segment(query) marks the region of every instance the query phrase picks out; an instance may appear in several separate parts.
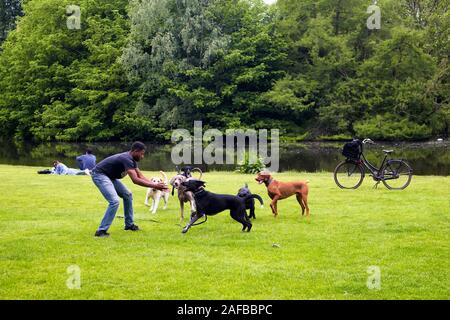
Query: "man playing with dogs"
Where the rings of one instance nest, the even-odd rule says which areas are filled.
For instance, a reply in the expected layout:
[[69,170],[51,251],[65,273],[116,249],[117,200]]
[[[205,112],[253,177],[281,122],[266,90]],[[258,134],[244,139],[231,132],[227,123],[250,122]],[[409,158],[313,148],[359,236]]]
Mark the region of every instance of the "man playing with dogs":
[[120,180],[127,175],[129,175],[134,184],[159,190],[168,191],[167,185],[163,183],[156,184],[145,178],[138,168],[137,163],[144,158],[146,147],[142,142],[134,142],[130,151],[113,155],[98,163],[92,171],[92,180],[109,204],[99,227],[95,234],[96,237],[106,237],[110,235],[107,232],[114,218],[120,203],[119,197],[123,199],[124,205],[125,229],[135,231],[139,230],[138,226],[134,224],[133,214],[132,193]]

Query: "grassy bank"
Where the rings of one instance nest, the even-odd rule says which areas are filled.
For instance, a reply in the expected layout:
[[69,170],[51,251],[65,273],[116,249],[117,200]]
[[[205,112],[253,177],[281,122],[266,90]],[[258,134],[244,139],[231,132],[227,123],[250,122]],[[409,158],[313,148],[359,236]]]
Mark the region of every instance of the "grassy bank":
[[[279,217],[275,220],[270,212],[265,187],[255,184],[254,176],[231,173],[205,173],[204,178],[210,191],[235,194],[243,182],[248,182],[253,192],[261,195],[266,202],[265,208],[256,208],[256,219],[251,233],[241,233],[241,226],[224,213],[210,218],[206,224],[192,228],[185,236],[180,233],[178,203],[174,197],[170,197],[168,210],[159,210],[156,216],[151,215],[143,204],[146,189],[132,185],[128,177],[123,180],[134,194],[136,222],[143,230],[136,233],[123,231],[123,219],[116,218],[110,230],[111,237],[106,239],[93,238],[94,233],[103,215],[106,203],[88,176],[48,176],[35,174],[38,168],[28,167],[0,166],[0,299],[413,299],[450,298],[449,242],[450,218],[450,177],[414,177],[411,186],[400,192],[387,191],[383,186],[372,190],[373,183],[367,179],[358,191],[342,191],[335,186],[330,173],[286,173],[275,175],[279,180],[310,179],[311,220],[302,218],[295,197],[279,202]],[[69,290],[65,282],[69,277],[67,267],[77,264],[81,271],[81,289]],[[381,272],[380,290],[369,290],[367,286],[369,266],[378,266]],[[146,171],[147,176],[157,175]]]

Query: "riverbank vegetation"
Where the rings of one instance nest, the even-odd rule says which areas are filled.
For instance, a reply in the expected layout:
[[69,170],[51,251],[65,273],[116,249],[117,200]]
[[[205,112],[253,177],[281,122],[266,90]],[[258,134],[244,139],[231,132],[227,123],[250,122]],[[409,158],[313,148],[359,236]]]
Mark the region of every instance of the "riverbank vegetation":
[[2,1],[13,9],[0,16],[0,31],[8,37],[0,37],[0,136],[29,141],[101,141],[138,139],[162,142],[169,140],[173,128],[193,129],[193,120],[203,120],[204,128],[230,129],[243,128],[280,128],[283,139],[308,140],[346,139],[355,136],[386,140],[419,140],[448,136],[450,119],[448,63],[450,18],[448,0],[379,0],[378,5],[381,11],[381,29],[369,30],[367,26],[369,0],[279,0],[269,7],[260,0],[155,0],[151,1],[127,0],[76,0],[80,8],[80,29],[68,29],[66,7],[75,3],[68,0],[23,0],[22,11],[17,9],[18,0]]

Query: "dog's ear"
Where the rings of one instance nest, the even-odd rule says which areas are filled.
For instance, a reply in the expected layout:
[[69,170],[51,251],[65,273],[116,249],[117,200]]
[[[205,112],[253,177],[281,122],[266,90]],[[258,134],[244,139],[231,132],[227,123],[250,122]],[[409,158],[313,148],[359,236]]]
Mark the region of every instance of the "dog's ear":
[[206,184],[206,182],[201,180],[197,180],[198,185],[203,186],[207,185]]

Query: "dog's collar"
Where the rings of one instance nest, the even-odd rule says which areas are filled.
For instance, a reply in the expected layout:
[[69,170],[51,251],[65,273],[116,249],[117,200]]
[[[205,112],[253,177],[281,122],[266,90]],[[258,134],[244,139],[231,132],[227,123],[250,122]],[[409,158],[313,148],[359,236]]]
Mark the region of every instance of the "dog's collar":
[[205,191],[203,187],[198,190],[192,193],[195,195],[197,195]]
[[265,182],[266,186],[268,186],[273,182],[273,178],[271,176],[270,179],[266,181]]

